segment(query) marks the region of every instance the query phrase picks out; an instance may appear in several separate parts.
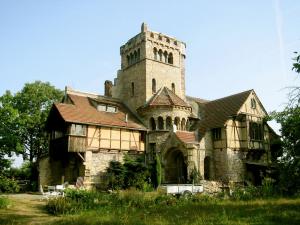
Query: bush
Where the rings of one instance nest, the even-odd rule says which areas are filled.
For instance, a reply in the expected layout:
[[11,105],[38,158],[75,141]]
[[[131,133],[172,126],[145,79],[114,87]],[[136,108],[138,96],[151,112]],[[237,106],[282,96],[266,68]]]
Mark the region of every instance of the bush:
[[0,193],[14,193],[19,192],[20,188],[17,182],[17,181],[14,180],[0,175]]
[[10,202],[9,199],[6,197],[4,197],[0,196],[0,209],[8,208],[9,204],[10,206]]

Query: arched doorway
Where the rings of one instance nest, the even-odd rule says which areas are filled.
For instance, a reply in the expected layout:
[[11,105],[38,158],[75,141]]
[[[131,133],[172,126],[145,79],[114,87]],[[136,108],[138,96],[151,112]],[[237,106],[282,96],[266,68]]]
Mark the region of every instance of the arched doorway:
[[164,176],[165,174],[164,182],[167,183],[176,183],[174,184],[181,183],[186,183],[187,181],[187,166],[185,162],[184,161],[184,157],[183,152],[177,149],[170,149],[166,154],[164,158],[165,165]]

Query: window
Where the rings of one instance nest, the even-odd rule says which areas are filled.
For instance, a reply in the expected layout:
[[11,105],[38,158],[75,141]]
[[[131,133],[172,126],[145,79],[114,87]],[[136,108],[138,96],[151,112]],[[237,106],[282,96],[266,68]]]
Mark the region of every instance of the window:
[[138,58],[137,53],[137,51],[134,51],[134,62],[137,62]]
[[127,64],[130,65],[130,57],[131,56],[127,55]]
[[150,35],[151,38],[154,38],[154,34],[152,32]]
[[221,140],[221,128],[216,128],[212,129],[212,132],[213,140]]
[[172,92],[176,93],[175,92],[175,84],[173,82],[171,86],[172,86]]
[[164,128],[164,121],[162,117],[158,117],[158,128],[159,130],[163,130]]
[[133,97],[135,93],[134,86],[134,82],[132,82],[131,85],[131,96]]
[[173,54],[171,53],[169,53],[168,58],[168,62],[169,64],[173,64]]
[[98,111],[106,111],[106,105],[98,105],[97,108]]
[[255,122],[250,122],[249,125],[250,140],[263,140],[262,124],[259,124]]
[[156,155],[156,143],[149,143],[149,151],[150,155],[149,153],[149,158],[150,160],[154,160]]
[[152,94],[156,93],[156,80],[154,79],[152,79]]
[[98,111],[109,112],[117,112],[117,107],[115,106],[102,104],[98,104],[100,105],[97,105],[97,109]]
[[162,36],[160,34],[158,37],[159,40],[162,40]]
[[251,107],[252,109],[256,109],[256,101],[253,97],[251,100]]
[[116,107],[114,106],[109,106],[108,104],[106,111],[109,112],[116,112]]
[[181,122],[181,130],[186,130],[186,121],[184,117]]
[[168,61],[168,53],[165,51],[163,55],[164,56],[163,59],[164,57],[164,62],[167,63]]
[[155,47],[153,50],[154,58],[154,60],[158,60],[158,56],[157,49]]
[[137,56],[137,60],[140,60],[140,49],[138,47]]
[[175,125],[177,130],[181,129],[180,128],[180,118],[179,117],[175,117],[174,121],[174,125]]
[[52,130],[51,135],[51,139],[57,139],[64,136],[64,133],[61,131],[56,130]]
[[151,131],[152,130],[156,130],[156,124],[154,118],[150,118],[149,124],[150,126]]
[[160,62],[161,60],[162,62],[162,56],[163,54],[161,48],[158,52]]
[[166,120],[166,129],[168,130],[172,130],[172,121],[171,117],[167,117]]
[[169,43],[170,43],[170,39],[168,38],[166,38],[166,42]]
[[86,126],[84,125],[76,124],[72,124],[71,127],[70,134],[72,135],[76,135],[85,136],[86,134]]

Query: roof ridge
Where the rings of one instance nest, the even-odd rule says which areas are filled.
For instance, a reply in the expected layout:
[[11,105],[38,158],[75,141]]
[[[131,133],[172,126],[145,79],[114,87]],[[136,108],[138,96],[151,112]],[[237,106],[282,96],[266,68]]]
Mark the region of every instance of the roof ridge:
[[254,91],[254,89],[252,89],[238,93],[227,96],[213,100],[206,102],[203,104],[207,104],[223,100],[224,99],[225,99],[239,95],[244,94],[248,92],[249,92],[249,95],[251,91]]

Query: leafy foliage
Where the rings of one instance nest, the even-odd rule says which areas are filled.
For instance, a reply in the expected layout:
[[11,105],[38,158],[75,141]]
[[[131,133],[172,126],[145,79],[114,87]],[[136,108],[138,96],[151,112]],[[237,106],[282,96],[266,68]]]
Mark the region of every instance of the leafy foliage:
[[13,179],[8,178],[4,176],[0,175],[0,193],[14,193],[19,192],[20,188],[17,182]]
[[7,208],[10,204],[10,200],[6,197],[4,197],[0,196],[0,209],[2,209]]
[[143,161],[143,157],[125,155],[124,160],[124,164],[116,161],[111,161],[107,170],[106,174],[108,178],[108,188],[115,190],[126,189],[132,187],[136,188],[140,190],[149,189],[148,180],[150,175],[148,170]]

